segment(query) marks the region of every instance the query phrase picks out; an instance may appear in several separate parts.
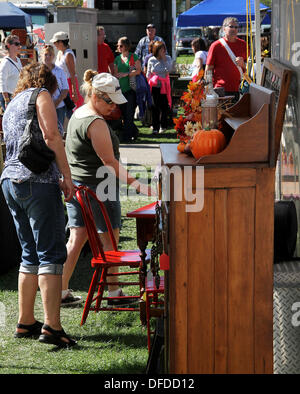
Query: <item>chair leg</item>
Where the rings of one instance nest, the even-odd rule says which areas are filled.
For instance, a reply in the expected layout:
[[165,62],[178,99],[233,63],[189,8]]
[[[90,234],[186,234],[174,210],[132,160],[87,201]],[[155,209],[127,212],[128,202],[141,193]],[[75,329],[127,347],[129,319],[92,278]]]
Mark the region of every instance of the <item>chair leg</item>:
[[151,298],[150,294],[146,293],[146,311],[147,329],[147,338],[148,348],[148,352],[150,352],[151,344],[151,338],[150,321],[150,308]]
[[140,317],[141,325],[145,327],[147,323],[146,312],[146,303],[143,298],[140,298],[139,305],[140,313]]
[[104,291],[104,283],[106,282],[107,272],[108,269],[106,267],[102,269],[102,271],[100,281],[98,289],[98,291],[96,299],[95,310],[98,311],[101,305],[103,295]]
[[82,317],[81,324],[82,325],[84,324],[87,318],[90,308],[95,290],[98,280],[99,275],[100,267],[96,267],[95,271],[94,272],[90,286],[85,304]]

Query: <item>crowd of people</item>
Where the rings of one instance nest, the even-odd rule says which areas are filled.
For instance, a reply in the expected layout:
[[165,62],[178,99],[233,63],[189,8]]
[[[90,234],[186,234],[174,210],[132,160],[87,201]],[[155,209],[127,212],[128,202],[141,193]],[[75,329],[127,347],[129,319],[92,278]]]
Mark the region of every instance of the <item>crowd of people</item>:
[[[140,120],[144,116],[145,110],[150,117],[150,126],[153,134],[163,133],[169,125],[170,115],[172,111],[172,93],[169,89],[170,73],[175,72],[175,65],[168,54],[165,43],[163,38],[156,34],[156,26],[151,23],[146,26],[146,35],[140,39],[133,53],[131,43],[127,37],[120,37],[117,44],[115,54],[107,43],[105,30],[103,26],[97,26],[97,56],[98,60],[97,69],[98,73],[107,72],[118,78],[123,93],[127,100],[125,104],[120,105],[116,112],[121,120],[118,124],[120,141],[127,143],[136,141],[139,131],[134,122],[140,112]],[[246,70],[247,47],[245,41],[238,38],[238,19],[229,17],[224,20],[218,36],[223,36],[223,40],[216,37],[213,41],[201,37],[194,39],[191,46],[194,54],[194,60],[191,66],[191,77],[195,79],[201,69],[212,70],[214,87],[223,89],[225,95],[233,96],[236,101],[239,97],[239,87],[241,76]],[[40,55],[40,60],[49,66],[58,79],[58,89],[53,96],[59,121],[64,125],[65,117],[69,120],[76,109],[83,105],[84,101],[79,89],[79,84],[76,69],[76,57],[69,45],[69,38],[67,32],[56,32],[50,41],[50,45],[45,46]],[[8,36],[5,41],[5,47],[9,53],[0,64],[0,105],[4,111],[13,93],[22,66],[19,58],[20,44],[17,36]],[[141,79],[144,75],[147,79],[147,85],[143,94],[137,93],[136,85]],[[156,42],[160,43],[161,51],[158,55]],[[69,87],[66,93],[66,79]],[[150,63],[151,70],[147,69]],[[57,53],[56,59],[54,48]],[[162,83],[161,78],[166,82]]]
[[[146,36],[139,41],[135,51],[131,52],[131,43],[127,37],[119,37],[116,57],[105,42],[105,31],[102,26],[97,29],[98,70],[86,70],[80,92],[76,68],[76,58],[69,46],[69,34],[57,31],[41,52],[39,62],[22,66],[19,58],[20,42],[18,36],[10,35],[4,40],[8,54],[0,64],[0,102],[4,113],[2,125],[6,147],[5,165],[0,180],[4,195],[13,218],[22,249],[22,256],[19,274],[19,318],[14,337],[21,338],[38,335],[41,342],[54,344],[61,347],[71,347],[77,343],[64,332],[60,319],[60,306],[65,305],[75,305],[82,302],[81,297],[74,295],[69,288],[69,282],[87,236],[79,204],[74,195],[74,186],[85,185],[94,190],[106,179],[97,177],[98,170],[103,167],[112,168],[116,186],[114,196],[105,202],[116,240],[118,241],[121,224],[121,213],[119,197],[119,181],[132,185],[143,195],[156,195],[151,188],[131,177],[119,161],[119,138],[105,120],[119,105],[123,122],[122,141],[134,141],[138,136],[138,129],[135,124],[134,117],[139,98],[136,87],[140,77],[144,77],[152,97],[152,128],[154,135],[167,129],[167,114],[172,105],[172,98],[169,74],[174,70],[174,62],[168,54],[164,40],[156,34],[156,28],[152,23],[146,26]],[[241,75],[245,70],[246,54],[246,43],[237,37],[238,21],[234,18],[226,18],[223,23],[224,39],[215,41],[208,50],[202,37],[191,42],[195,58],[193,64],[193,77],[205,68],[213,71],[214,87],[224,87],[226,94],[237,96]],[[26,127],[29,101],[37,87],[36,111],[39,126],[46,144],[56,155],[48,170],[40,174],[33,173],[18,159],[20,140]],[[98,212],[96,219],[97,229],[105,250],[112,248],[103,216]],[[35,298],[38,286],[41,290],[44,312],[44,323],[37,321],[34,315]],[[70,235],[66,245],[65,238],[65,215],[60,192],[63,192],[67,210]],[[117,285],[111,284],[108,289],[109,297],[120,297],[124,293]],[[64,130],[65,118],[68,118],[67,130]],[[74,108],[69,107],[70,101],[74,103]],[[116,303],[122,303],[123,299],[117,299]],[[55,59],[54,46],[58,51]]]

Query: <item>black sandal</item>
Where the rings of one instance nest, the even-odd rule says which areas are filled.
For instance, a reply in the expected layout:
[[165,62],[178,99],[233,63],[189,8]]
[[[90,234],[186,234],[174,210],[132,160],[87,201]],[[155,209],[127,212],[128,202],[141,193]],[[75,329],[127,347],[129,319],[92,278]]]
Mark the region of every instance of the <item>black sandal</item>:
[[17,324],[17,328],[28,330],[25,332],[15,332],[14,335],[15,338],[21,338],[38,337],[41,333],[41,331],[43,324],[42,322],[36,321],[34,324],[30,325],[26,325],[19,323]]
[[[73,346],[77,344],[77,342],[69,337],[62,328],[62,330],[55,330],[49,326],[44,324],[42,328],[43,329],[51,333],[53,335],[45,334],[45,333],[40,335],[39,338],[39,342],[40,342],[48,344],[52,344],[62,348],[68,348]],[[61,338],[64,338],[68,340],[68,342],[65,341]]]

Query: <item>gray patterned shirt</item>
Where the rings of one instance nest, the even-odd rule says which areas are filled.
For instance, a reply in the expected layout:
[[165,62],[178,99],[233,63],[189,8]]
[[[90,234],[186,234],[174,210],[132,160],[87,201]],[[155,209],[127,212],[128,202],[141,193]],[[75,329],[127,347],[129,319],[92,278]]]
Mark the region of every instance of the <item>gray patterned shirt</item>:
[[[137,45],[135,52],[135,53],[139,58],[141,62],[142,65],[144,62],[145,57],[149,54],[149,48],[150,40],[148,36],[146,36],[142,38]],[[153,40],[154,41],[160,41],[164,43],[164,40],[159,36],[155,36]]]
[[60,174],[55,161],[52,162],[49,169],[45,172],[40,174],[34,174],[28,169],[18,160],[19,148],[19,142],[25,128],[27,120],[27,112],[29,100],[34,89],[34,87],[21,92],[9,103],[3,116],[2,126],[4,135],[4,140],[6,147],[5,165],[1,177],[1,182],[8,178],[20,183],[29,179],[33,182],[44,183],[58,183]]

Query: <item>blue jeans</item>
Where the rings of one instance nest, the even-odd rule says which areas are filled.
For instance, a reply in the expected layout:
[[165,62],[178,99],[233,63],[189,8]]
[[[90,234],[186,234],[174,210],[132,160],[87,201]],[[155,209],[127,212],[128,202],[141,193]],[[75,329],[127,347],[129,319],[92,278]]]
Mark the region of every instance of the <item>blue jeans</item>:
[[[5,102],[4,97],[2,93],[0,93],[0,104],[3,110],[4,112],[5,110]],[[12,94],[8,94],[9,98],[11,99]]]
[[64,105],[63,107],[57,108],[56,109],[57,116],[58,120],[61,124],[63,127],[64,123],[64,122],[66,114],[66,108]]
[[132,89],[122,94],[127,98],[127,103],[119,105],[122,115],[124,123],[123,134],[124,132],[123,138],[126,142],[126,140],[130,141],[133,138],[137,138],[139,132],[134,122],[134,118],[135,110],[137,105],[136,100],[136,92]]
[[[119,199],[119,186],[117,181],[115,199],[113,200],[106,199],[103,203],[107,211],[111,225],[113,229],[121,228],[121,207]],[[77,227],[85,227],[85,225],[82,214],[81,207],[75,195],[70,202],[66,202],[66,206],[68,215],[68,228]],[[92,198],[91,205],[94,216],[94,218],[98,233],[103,233],[108,231],[105,221],[100,209],[99,205]],[[77,181],[73,179],[73,184],[77,186],[84,185],[88,187],[92,190],[97,194],[97,185],[92,185]]]
[[65,231],[65,219],[61,193],[59,185],[46,183],[36,183],[29,180],[19,183],[13,181],[9,179],[3,179],[2,186],[3,193],[14,221],[17,233],[22,249],[22,259],[20,268],[20,272],[34,274],[54,274],[61,275],[63,271],[63,265],[67,257]]

